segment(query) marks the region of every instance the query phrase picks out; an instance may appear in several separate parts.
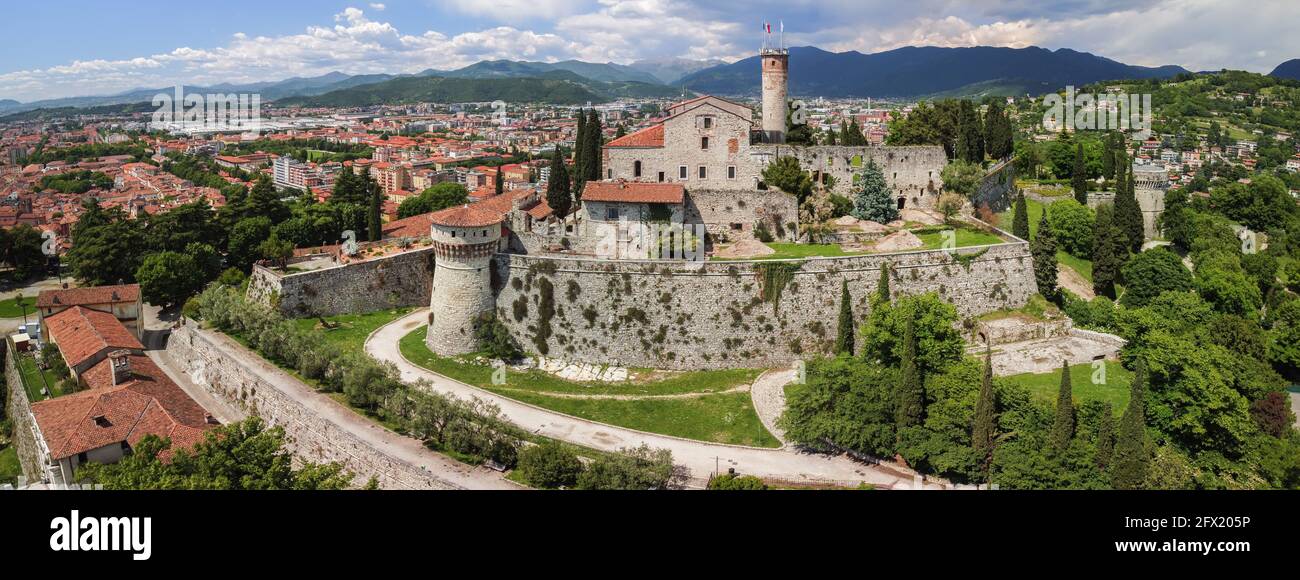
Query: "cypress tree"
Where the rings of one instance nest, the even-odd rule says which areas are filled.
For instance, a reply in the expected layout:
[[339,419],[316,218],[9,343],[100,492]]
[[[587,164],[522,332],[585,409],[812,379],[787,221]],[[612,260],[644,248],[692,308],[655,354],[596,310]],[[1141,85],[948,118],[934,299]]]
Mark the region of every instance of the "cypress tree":
[[570,180],[562,152],[557,148],[552,158],[546,194],[547,203],[558,217],[562,220],[568,215],[573,203],[573,199],[570,192]]
[[504,179],[503,172],[500,167],[498,167],[496,173],[494,181],[495,191],[495,195],[501,195],[504,190]]
[[370,193],[369,208],[367,226],[370,241],[380,241],[382,238],[382,217],[381,219],[382,207],[383,191],[376,182],[367,177],[366,182],[366,187]]
[[1128,238],[1114,222],[1114,206],[1108,203],[1097,207],[1095,224],[1093,254],[1093,290],[1096,295],[1115,299],[1115,285],[1119,279],[1121,269],[1128,256]]
[[1115,446],[1111,479],[1113,488],[1124,490],[1139,489],[1145,481],[1149,460],[1145,445],[1145,420],[1144,401],[1147,370],[1145,361],[1139,358],[1135,371],[1132,385],[1130,402],[1122,418]]
[[835,346],[835,353],[853,355],[855,351],[854,322],[851,300],[851,296],[848,289],[847,281],[843,281],[837,335]]
[[1083,144],[1081,142],[1077,144],[1071,179],[1074,192],[1075,198],[1081,205],[1087,205],[1087,180],[1084,156]]
[[1029,219],[1027,207],[1027,201],[1023,192],[1020,190],[1015,201],[1012,228],[1012,234],[1017,237],[1023,240],[1029,240],[1030,236]]
[[895,396],[896,433],[901,434],[904,429],[921,424],[924,412],[924,393],[922,379],[916,360],[916,342],[914,313],[909,313],[904,335],[904,350],[900,366],[900,378]]
[[1055,301],[1057,295],[1057,284],[1058,268],[1056,254],[1056,244],[1050,226],[1047,221],[1047,212],[1044,211],[1037,232],[1030,245],[1036,281],[1039,293],[1049,300]]
[[1125,154],[1121,152],[1116,170],[1118,176],[1116,186],[1114,222],[1125,235],[1127,240],[1126,246],[1130,251],[1135,253],[1140,251],[1145,237],[1143,216],[1135,197],[1134,182],[1131,166]]
[[585,174],[584,168],[585,166],[584,154],[585,156],[586,128],[586,116],[585,109],[580,108],[577,115],[577,119],[573,153],[573,165],[575,172],[575,179]]
[[1102,165],[1102,176],[1106,181],[1113,182],[1115,175],[1115,132],[1108,132],[1106,136],[1103,140]]
[[974,412],[972,435],[972,447],[979,462],[981,472],[985,474],[985,480],[988,481],[988,472],[992,456],[996,426],[994,422],[994,396],[992,384],[991,346],[986,351],[984,370],[980,389]]
[[586,151],[583,156],[587,166],[586,181],[598,181],[602,179],[601,175],[603,170],[602,148],[603,144],[603,124],[595,108],[590,110],[585,127],[587,132],[585,141]]
[[1095,463],[1099,469],[1104,470],[1110,467],[1115,443],[1114,420],[1112,406],[1108,401],[1103,406],[1102,413],[1099,420],[1097,434]]
[[1063,452],[1067,450],[1074,435],[1074,411],[1072,397],[1072,386],[1068,362],[1063,361],[1061,379],[1056,410],[1056,415],[1051,434],[1053,447],[1058,453]]
[[890,285],[890,280],[889,265],[887,262],[882,264],[880,277],[876,293],[875,300],[878,303],[888,303],[892,300]]

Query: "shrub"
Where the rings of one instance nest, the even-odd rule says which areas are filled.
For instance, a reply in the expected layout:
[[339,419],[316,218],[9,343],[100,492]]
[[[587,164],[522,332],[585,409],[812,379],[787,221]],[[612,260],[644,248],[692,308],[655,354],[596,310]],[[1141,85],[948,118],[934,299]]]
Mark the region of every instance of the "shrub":
[[525,449],[519,453],[518,467],[527,483],[534,487],[550,489],[574,486],[583,470],[583,465],[576,455],[555,441],[549,441]]
[[728,473],[710,479],[707,486],[708,490],[736,491],[743,490],[767,490],[768,486],[759,478],[752,476],[739,476],[734,474]]
[[677,483],[677,476],[673,467],[671,451],[664,449],[653,449],[644,444],[638,448],[622,449],[619,453],[603,456],[592,462],[577,479],[577,489],[590,490],[635,490],[668,489]]

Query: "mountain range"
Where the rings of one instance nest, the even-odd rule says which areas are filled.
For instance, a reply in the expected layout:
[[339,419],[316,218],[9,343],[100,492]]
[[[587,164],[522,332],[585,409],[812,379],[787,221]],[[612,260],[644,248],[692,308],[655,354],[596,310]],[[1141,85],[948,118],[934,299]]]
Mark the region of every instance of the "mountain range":
[[[349,75],[338,71],[314,77],[298,77],[272,82],[186,87],[191,92],[261,93],[264,102],[297,103],[372,103],[381,98],[394,98],[396,103],[422,98],[463,96],[472,100],[534,100],[559,103],[599,102],[621,97],[673,97],[687,91],[725,95],[758,95],[760,88],[759,56],[754,56],[732,63],[671,58],[639,61],[628,65],[570,60],[552,63],[504,60],[483,61],[455,70],[430,69],[416,74],[381,74]],[[790,48],[790,95],[812,97],[914,97],[1037,94],[1104,80],[1165,78],[1189,71],[1179,66],[1146,67],[1130,65],[1088,53],[1065,49],[982,47],[957,48],[906,47],[869,55],[853,51],[836,53],[809,46]],[[106,96],[60,98],[26,103],[0,99],[0,115],[39,109],[79,108],[145,102],[158,93],[173,91],[169,88],[139,89]],[[1300,78],[1300,59],[1284,62],[1272,75]],[[531,98],[524,89],[543,91]]]
[[[1177,66],[1152,68],[1129,65],[1087,53],[1066,49],[983,47],[958,48],[908,47],[872,54],[864,54],[854,51],[835,53],[812,47],[790,48],[790,92],[792,96],[859,97],[894,97],[1041,94],[1071,85],[1079,86],[1100,80],[1166,77],[1189,71]],[[760,56],[754,56],[730,64],[712,67],[688,75],[678,82],[692,91],[724,95],[758,94],[760,85]]]

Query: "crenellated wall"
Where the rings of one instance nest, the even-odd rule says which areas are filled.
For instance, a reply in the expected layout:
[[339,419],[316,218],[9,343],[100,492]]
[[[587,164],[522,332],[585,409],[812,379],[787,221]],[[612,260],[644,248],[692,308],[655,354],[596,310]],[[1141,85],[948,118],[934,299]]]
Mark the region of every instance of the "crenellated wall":
[[[848,281],[855,316],[861,321],[868,313],[869,296],[876,288],[882,264],[890,264],[894,296],[934,292],[955,305],[961,317],[972,317],[996,310],[1022,306],[1036,290],[1027,242],[959,249],[967,258],[959,260],[943,250],[794,261],[699,262],[605,261],[499,254],[494,259],[500,290],[496,297],[497,314],[527,351],[554,357],[638,367],[686,369],[775,366],[830,349],[835,338],[841,283]],[[776,300],[764,301],[763,282],[770,271],[792,269]],[[552,331],[543,354],[536,342],[536,330],[541,325],[540,312],[554,311],[548,323]],[[543,280],[553,289],[551,309],[541,305]]]

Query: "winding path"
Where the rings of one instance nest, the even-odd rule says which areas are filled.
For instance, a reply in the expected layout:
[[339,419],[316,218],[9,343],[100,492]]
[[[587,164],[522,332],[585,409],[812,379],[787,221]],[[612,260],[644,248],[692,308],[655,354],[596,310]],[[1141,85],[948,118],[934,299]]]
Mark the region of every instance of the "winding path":
[[[438,374],[411,363],[401,355],[399,343],[404,336],[420,328],[427,320],[427,309],[419,309],[375,331],[366,341],[366,352],[379,360],[391,362],[400,370],[403,380],[413,383],[418,380],[428,381],[434,390],[464,398],[475,397],[499,406],[506,418],[531,432],[575,444],[606,451],[643,445],[671,450],[675,461],[689,470],[693,484],[700,485],[713,471],[733,468],[741,473],[794,484],[824,484],[855,485],[864,482],[880,487],[889,488],[913,483],[913,472],[886,466],[870,465],[841,457],[802,453],[790,448],[769,449],[701,442],[607,425],[567,415],[510,399]],[[773,373],[772,384],[780,382],[779,373]],[[936,483],[926,487],[940,488]]]

